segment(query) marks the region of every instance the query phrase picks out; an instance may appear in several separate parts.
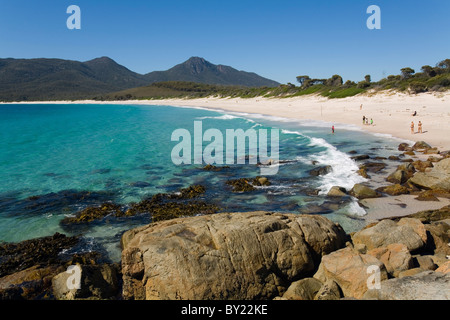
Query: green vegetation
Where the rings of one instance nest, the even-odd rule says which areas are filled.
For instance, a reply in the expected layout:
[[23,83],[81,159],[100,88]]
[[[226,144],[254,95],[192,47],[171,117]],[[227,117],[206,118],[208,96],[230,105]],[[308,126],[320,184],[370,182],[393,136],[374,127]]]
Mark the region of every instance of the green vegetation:
[[348,80],[344,83],[342,77],[338,75],[334,75],[328,79],[318,79],[310,78],[307,74],[296,77],[299,87],[291,83],[280,85],[276,87],[250,87],[202,84],[193,82],[173,81],[159,82],[143,87],[135,88],[97,97],[96,99],[103,100],[155,99],[176,98],[201,98],[205,97],[238,98],[272,97],[286,98],[312,94],[316,94],[333,99],[349,97],[370,91],[376,92],[386,90],[393,90],[415,94],[423,92],[442,92],[450,89],[450,58],[437,63],[435,67],[424,65],[419,73],[410,67],[400,68],[400,75],[391,75],[377,82],[372,82],[370,75],[365,75],[364,80],[357,83]]
[[120,100],[215,97],[226,98],[246,98],[267,97],[286,98],[314,94],[330,98],[344,98],[368,92],[376,92],[386,90],[393,90],[415,94],[423,92],[442,92],[450,89],[450,59],[442,60],[433,67],[425,64],[419,72],[409,67],[400,68],[400,75],[391,75],[373,83],[370,75],[365,75],[363,80],[356,82],[350,80],[344,81],[341,76],[336,74],[327,79],[318,79],[305,75],[296,77],[298,85],[290,83],[281,85],[274,81],[263,78],[255,74],[236,70],[230,67],[212,64],[202,58],[194,57],[166,71],[157,71],[144,75],[137,74],[116,63],[109,58],[103,57],[85,62],[51,59],[0,59],[0,101],[63,100],[91,99],[100,100]]

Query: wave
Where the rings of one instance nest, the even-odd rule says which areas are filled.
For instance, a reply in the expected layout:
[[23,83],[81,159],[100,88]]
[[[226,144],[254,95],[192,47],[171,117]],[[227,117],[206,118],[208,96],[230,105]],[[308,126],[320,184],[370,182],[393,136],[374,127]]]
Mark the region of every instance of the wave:
[[235,116],[228,114],[223,114],[225,115],[217,116],[210,116],[198,117],[195,119],[202,120],[209,119],[222,120],[226,120],[239,119],[240,117]]
[[327,194],[333,186],[339,186],[348,190],[352,188],[356,183],[360,183],[366,181],[366,179],[356,173],[359,169],[356,163],[346,154],[342,152],[322,138],[317,138],[311,137],[309,146],[315,146],[324,147],[326,150],[310,155],[309,159],[316,162],[320,166],[328,165],[332,168],[331,172],[326,175],[321,177],[321,185],[319,194]]

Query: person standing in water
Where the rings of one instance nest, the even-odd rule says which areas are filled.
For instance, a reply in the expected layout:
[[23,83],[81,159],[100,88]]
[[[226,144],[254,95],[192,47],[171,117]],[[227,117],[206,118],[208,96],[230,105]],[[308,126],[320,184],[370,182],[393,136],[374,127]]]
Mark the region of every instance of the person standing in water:
[[335,129],[333,124],[332,129],[332,134],[336,133],[335,132]]

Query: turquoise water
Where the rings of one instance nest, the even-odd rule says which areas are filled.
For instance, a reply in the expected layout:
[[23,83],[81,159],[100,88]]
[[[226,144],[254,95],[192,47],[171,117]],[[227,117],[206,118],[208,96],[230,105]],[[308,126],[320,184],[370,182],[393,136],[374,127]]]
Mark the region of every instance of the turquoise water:
[[[397,140],[368,134],[350,127],[336,125],[336,135],[330,132],[331,125],[318,122],[296,121],[259,115],[220,112],[197,108],[178,108],[167,106],[101,105],[6,105],[0,107],[0,241],[13,242],[57,233],[82,234],[86,241],[85,250],[101,249],[113,260],[120,260],[119,239],[124,230],[152,221],[149,215],[95,222],[76,230],[65,230],[60,224],[60,220],[88,206],[97,206],[109,200],[125,206],[157,193],[173,192],[193,184],[204,184],[207,189],[204,199],[216,204],[224,211],[267,210],[300,213],[321,213],[342,224],[348,232],[358,228],[365,222],[361,218],[365,211],[352,200],[338,206],[327,206],[326,192],[334,185],[350,188],[356,183],[365,181],[355,173],[358,168],[347,152],[355,150],[359,153],[383,156],[396,155]],[[259,176],[261,168],[256,165],[231,165],[230,169],[217,172],[203,171],[201,165],[174,165],[171,159],[171,151],[177,143],[171,141],[172,132],[180,127],[194,133],[194,121],[202,121],[203,129],[216,128],[225,135],[227,129],[280,129],[280,164],[278,174],[268,177],[272,186],[259,188],[252,193],[232,193],[224,182],[229,179]],[[324,165],[332,165],[332,173],[319,177],[310,177],[309,170]],[[311,190],[319,189],[319,195],[311,195]]]

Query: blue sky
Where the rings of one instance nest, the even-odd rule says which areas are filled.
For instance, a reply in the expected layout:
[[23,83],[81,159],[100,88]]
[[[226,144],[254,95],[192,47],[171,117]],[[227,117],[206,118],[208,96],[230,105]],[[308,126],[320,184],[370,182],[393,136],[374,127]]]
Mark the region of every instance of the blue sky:
[[[360,81],[369,73],[374,81],[391,74],[400,74],[400,68],[408,66],[420,71],[421,66],[427,64],[434,65],[439,61],[450,57],[450,0],[375,0],[303,1],[281,0],[277,1],[255,0],[226,1],[210,0],[69,0],[0,0],[0,58],[58,58],[84,61],[103,56],[108,56],[131,70],[141,73],[167,69],[193,56],[200,56],[215,64],[230,65],[240,70],[251,71],[283,83],[294,82],[297,75],[309,75],[315,78],[327,78],[334,74],[339,74],[346,80]],[[69,5],[78,5],[81,9],[81,30],[69,30],[66,26],[67,15],[66,10]],[[381,8],[381,30],[369,30],[365,25],[370,15],[366,13],[367,7],[373,4]]]

